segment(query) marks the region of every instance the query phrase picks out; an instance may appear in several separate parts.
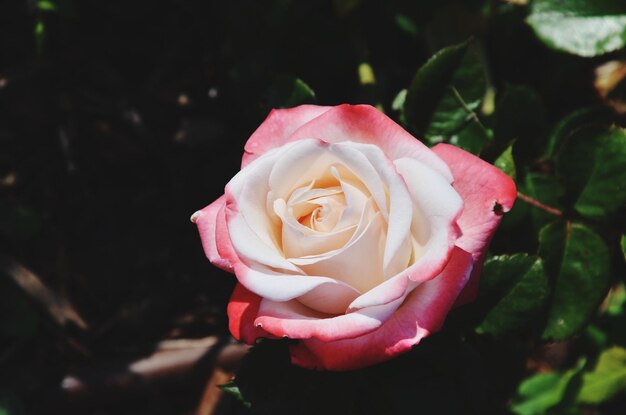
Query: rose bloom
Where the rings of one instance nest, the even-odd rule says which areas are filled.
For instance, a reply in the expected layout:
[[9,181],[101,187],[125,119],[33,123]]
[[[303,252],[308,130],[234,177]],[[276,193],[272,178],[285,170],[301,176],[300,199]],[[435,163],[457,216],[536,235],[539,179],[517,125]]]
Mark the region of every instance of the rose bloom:
[[309,105],[273,111],[247,141],[241,169],[225,187],[225,194],[191,217],[198,227],[205,253],[213,264],[236,275],[238,282],[228,306],[229,328],[234,337],[251,344],[261,337],[298,339],[290,347],[292,363],[308,368],[346,371],[381,362],[410,349],[423,338],[440,329],[450,308],[472,300],[476,295],[482,260],[503,213],[511,209],[517,194],[514,182],[500,170],[463,150],[443,143],[429,149],[381,112],[368,105],[326,107]]

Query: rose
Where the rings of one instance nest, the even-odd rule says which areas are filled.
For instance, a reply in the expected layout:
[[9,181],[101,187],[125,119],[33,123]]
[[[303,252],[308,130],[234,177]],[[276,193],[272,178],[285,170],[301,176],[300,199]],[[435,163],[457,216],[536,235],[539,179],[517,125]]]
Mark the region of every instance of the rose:
[[477,292],[478,276],[486,249],[503,213],[511,209],[517,192],[512,180],[493,166],[454,146],[441,144],[429,149],[376,109],[364,105],[332,107],[308,106],[273,111],[246,143],[241,170],[226,186],[224,195],[191,217],[198,227],[205,252],[212,263],[236,275],[238,282],[228,306],[229,326],[234,337],[251,344],[259,337],[299,339],[290,348],[292,362],[305,367],[344,371],[381,362],[408,350],[431,332],[438,331],[451,307],[473,300]]

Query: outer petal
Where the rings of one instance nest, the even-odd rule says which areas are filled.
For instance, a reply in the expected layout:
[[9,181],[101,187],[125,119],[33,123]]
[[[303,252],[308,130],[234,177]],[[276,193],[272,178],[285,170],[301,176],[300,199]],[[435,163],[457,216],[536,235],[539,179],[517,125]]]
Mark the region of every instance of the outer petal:
[[267,333],[253,324],[257,316],[260,303],[262,298],[252,293],[240,284],[236,284],[227,308],[227,312],[229,320],[229,329],[234,338],[241,340],[249,344],[253,344],[257,338],[264,337],[268,337]]
[[314,338],[326,342],[357,337],[370,332],[380,327],[396,310],[402,302],[403,297],[393,302],[352,313],[335,316],[317,313],[296,301],[284,302],[274,302],[266,299],[262,300],[257,319],[254,323],[269,333],[279,337],[287,337],[295,339],[305,339]]
[[[475,299],[478,287],[480,269],[489,244],[494,233],[500,222],[502,213],[510,210],[514,203],[517,192],[515,184],[511,178],[492,165],[469,153],[454,146],[446,144],[438,144],[432,150],[447,163],[452,171],[454,178],[453,186],[462,197],[464,204],[464,209],[457,223],[461,227],[462,235],[455,244],[473,255],[476,266],[470,282],[459,299],[459,305]],[[497,210],[496,205],[500,206]]]
[[395,161],[398,172],[403,176],[413,200],[416,211],[413,215],[412,234],[423,241],[416,241],[416,249],[419,248],[419,257],[411,266],[360,296],[349,306],[351,310],[387,303],[405,294],[409,281],[422,282],[429,280],[440,274],[446,265],[453,251],[459,233],[456,222],[463,209],[463,202],[460,196],[448,183],[445,179],[430,168],[417,160],[406,158],[401,158]]
[[402,157],[408,157],[416,159],[436,170],[450,182],[452,181],[452,175],[448,166],[434,154],[431,150],[388,117],[370,105],[349,105],[345,104],[333,108],[305,124],[296,131],[289,137],[288,141],[296,141],[309,138],[317,138],[332,143],[347,141],[369,144],[373,144],[381,149],[390,160],[395,160]]
[[240,283],[255,294],[273,301],[282,302],[291,300],[306,295],[307,305],[317,308],[319,311],[332,313],[343,312],[351,301],[359,295],[358,291],[349,285],[335,279],[323,276],[307,276],[284,274],[259,265],[250,267],[240,262],[235,265],[235,273]]
[[365,335],[351,339],[327,342],[314,339],[307,339],[291,347],[292,362],[304,367],[331,370],[346,370],[355,369],[382,362],[398,354],[406,352],[423,338],[436,331],[441,327],[447,314],[454,304],[457,297],[467,282],[472,269],[472,255],[456,247],[450,261],[442,273],[436,278],[422,284],[412,291],[403,304],[380,328]]
[[216,232],[218,220],[223,221],[225,220],[223,213],[225,202],[225,196],[223,195],[206,207],[199,211],[193,214],[191,219],[198,227],[203,247],[206,255],[211,263],[226,271],[233,272],[233,266],[229,260],[221,256],[218,250]]
[[289,109],[274,109],[252,135],[248,140],[245,146],[245,153],[242,160],[242,168],[261,155],[273,148],[279,147],[285,144],[290,135],[297,129],[303,125],[327,111],[332,107],[328,107],[311,105],[303,105]]

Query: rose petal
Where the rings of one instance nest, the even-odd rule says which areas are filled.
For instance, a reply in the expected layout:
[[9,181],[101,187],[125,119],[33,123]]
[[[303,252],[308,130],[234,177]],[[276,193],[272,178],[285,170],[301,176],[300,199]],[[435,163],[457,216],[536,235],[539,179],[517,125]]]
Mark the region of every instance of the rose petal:
[[327,111],[332,107],[327,107],[311,105],[303,105],[294,108],[286,109],[274,109],[252,135],[248,140],[245,146],[245,153],[242,160],[242,168],[257,158],[271,149],[279,147],[286,143],[289,136],[298,128]]
[[387,237],[384,250],[383,266],[385,277],[390,278],[406,268],[411,255],[411,246],[409,236],[409,230],[411,225],[413,213],[413,203],[405,182],[393,163],[376,147],[371,145],[354,144],[350,145],[364,154],[375,168],[385,184],[389,194],[389,214],[387,232]]
[[384,222],[380,213],[377,213],[361,233],[357,228],[355,235],[360,232],[359,236],[342,248],[325,254],[296,258],[290,258],[289,261],[297,265],[308,275],[323,275],[334,278],[347,284],[362,292],[366,291],[382,282],[384,278],[382,258],[378,253],[383,251],[384,243]]
[[315,138],[331,143],[337,143],[347,141],[374,145],[382,150],[387,157],[392,160],[404,157],[409,157],[420,161],[434,169],[451,182],[453,177],[448,166],[427,147],[380,111],[369,105],[350,105],[344,104],[325,111],[296,130],[285,142],[291,142],[304,139]]
[[261,298],[248,290],[240,284],[237,284],[232,294],[227,308],[227,312],[229,320],[229,330],[235,339],[244,341],[249,344],[254,344],[257,338],[264,337],[268,337],[267,333],[255,326],[254,321],[258,314]]
[[396,355],[407,351],[422,339],[440,328],[458,296],[468,279],[472,269],[472,255],[456,247],[450,260],[443,272],[436,278],[421,284],[411,292],[405,301],[381,327],[372,332],[356,338],[325,342],[313,338],[304,340],[290,347],[292,362],[304,367],[331,370],[350,370],[378,363],[387,360]]
[[297,222],[295,218],[287,213],[284,201],[281,199],[275,202],[275,210],[281,219],[283,224],[282,231],[282,237],[284,254],[288,257],[298,257],[310,255],[316,255],[343,247],[350,239],[356,229],[356,225],[331,232],[317,232]]
[[275,301],[282,302],[291,300],[312,292],[325,296],[330,307],[346,310],[348,304],[359,295],[357,290],[344,282],[324,276],[309,275],[305,276],[284,274],[258,264],[250,266],[238,262],[235,266],[235,272],[239,282],[252,292],[264,298]]
[[[419,161],[407,158],[396,159],[397,170],[403,176],[417,212],[413,216],[412,234],[420,238],[424,238],[423,245],[417,242],[421,255],[411,266],[360,296],[349,307],[350,311],[387,303],[405,294],[409,280],[417,282],[424,282],[439,275],[448,261],[453,250],[459,233],[456,221],[463,210],[463,202],[458,194],[443,177]],[[423,236],[426,229],[427,235]]]
[[[460,297],[459,305],[474,300],[478,288],[480,269],[491,239],[501,220],[502,212],[508,212],[513,206],[517,192],[514,180],[492,165],[471,154],[451,145],[445,144],[438,144],[433,149],[451,168],[455,180],[453,186],[463,199],[465,207],[462,214],[457,222],[463,234],[455,244],[473,255],[475,265],[475,270],[466,288]],[[495,209],[498,204],[500,209]]]
[[[224,208],[225,200],[225,196],[223,195],[212,203],[196,213],[192,217],[192,221],[197,225],[199,232],[203,248],[207,257],[211,263],[226,271],[232,272],[232,264],[226,259],[221,256],[218,251],[216,239],[216,223],[218,219],[218,213]],[[223,216],[220,218],[223,220]]]
[[274,302],[263,298],[255,323],[269,333],[279,337],[288,337],[294,339],[305,339],[314,338],[323,341],[332,341],[352,338],[366,334],[380,327],[397,309],[404,299],[400,298],[394,302],[379,306],[361,310],[357,312],[333,317],[332,315],[317,313],[295,300],[288,302]]

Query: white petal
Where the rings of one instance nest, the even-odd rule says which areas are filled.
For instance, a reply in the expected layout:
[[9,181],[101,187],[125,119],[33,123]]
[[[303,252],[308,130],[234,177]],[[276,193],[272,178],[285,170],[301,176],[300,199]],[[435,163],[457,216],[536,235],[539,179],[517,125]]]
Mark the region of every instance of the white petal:
[[381,283],[384,279],[382,257],[381,253],[384,247],[384,222],[380,213],[376,213],[363,231],[343,248],[323,255],[295,258],[290,258],[289,261],[297,265],[308,274],[328,276],[344,282],[360,291],[364,292]]

